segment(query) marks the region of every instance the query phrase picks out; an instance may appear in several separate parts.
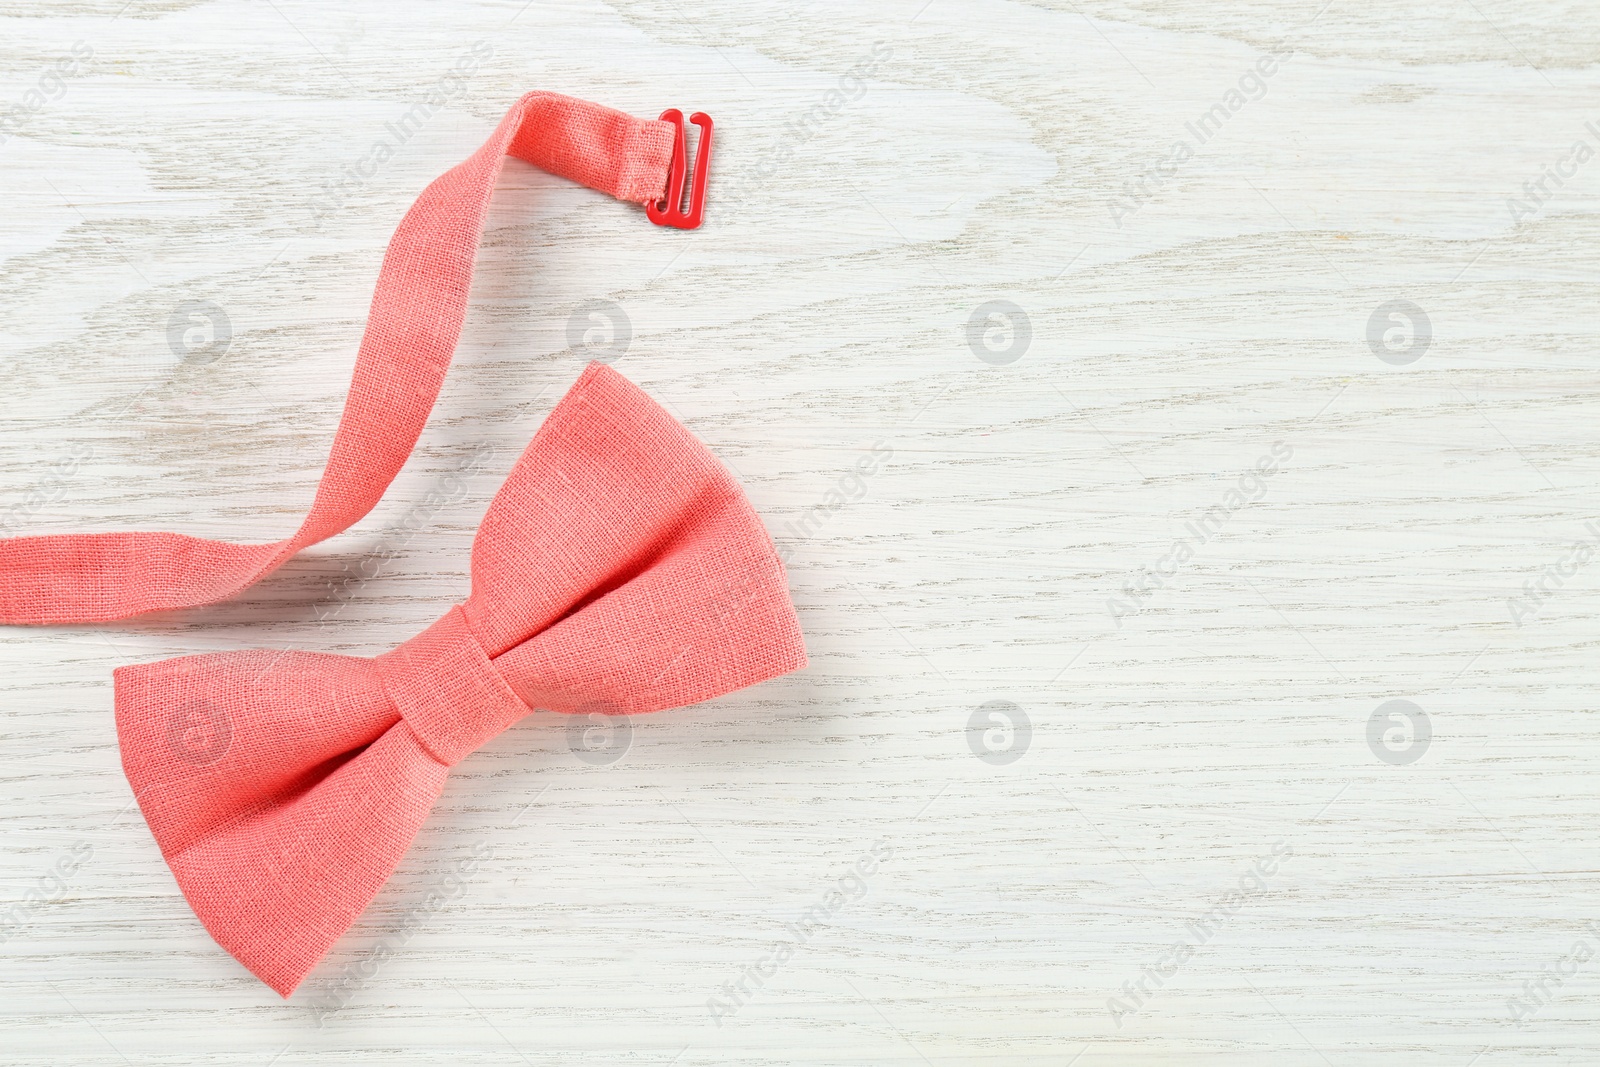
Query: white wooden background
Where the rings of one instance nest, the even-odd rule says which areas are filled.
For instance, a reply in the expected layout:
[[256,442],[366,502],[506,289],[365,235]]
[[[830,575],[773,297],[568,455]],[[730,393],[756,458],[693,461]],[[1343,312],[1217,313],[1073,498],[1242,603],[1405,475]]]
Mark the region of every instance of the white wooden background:
[[[1591,5],[1504,0],[1233,0],[890,0],[870,5],[622,0],[313,3],[308,0],[17,0],[0,5],[1,520],[11,533],[156,528],[251,541],[285,536],[307,507],[341,407],[382,248],[425,182],[472,151],[519,92],[559,90],[650,116],[671,105],[713,114],[719,148],[707,225],[692,235],[650,227],[639,211],[511,162],[496,195],[463,345],[419,450],[374,515],[225,606],[114,625],[0,632],[0,1064],[1007,1065],[1600,1063],[1600,810],[1594,784],[1600,455],[1600,392],[1595,383],[1600,18]],[[580,743],[552,716],[534,716],[461,765],[398,875],[298,994],[284,1003],[215,946],[185,905],[142,821],[117,763],[109,673],[125,661],[257,646],[376,654],[418,631],[464,594],[471,534],[511,461],[582,366],[582,344],[621,324],[619,307],[632,337],[616,366],[675,412],[735,470],[782,546],[813,664],[794,676]],[[481,40],[494,49],[420,132],[366,181],[329,187]],[[832,912],[774,974],[765,963],[811,907]],[[802,537],[793,526],[837,488],[852,499]],[[339,577],[373,553],[395,555],[370,582]],[[420,502],[457,473],[466,487],[438,511]],[[892,454],[867,478],[850,473],[875,446]],[[1188,132],[1216,104],[1207,141]]]

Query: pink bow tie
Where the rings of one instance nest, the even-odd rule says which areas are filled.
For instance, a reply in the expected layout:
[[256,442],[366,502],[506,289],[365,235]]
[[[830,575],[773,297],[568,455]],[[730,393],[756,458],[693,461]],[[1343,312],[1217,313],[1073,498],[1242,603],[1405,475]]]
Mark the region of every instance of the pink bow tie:
[[186,657],[116,670],[116,717],[125,770],[149,825],[191,906],[219,943],[285,997],[354,920],[396,866],[441,791],[448,769],[534,708],[565,712],[641,713],[692,704],[797,669],[806,663],[801,637],[775,548],[737,485],[695,437],[614,371],[593,363],[536,435],[493,502],[473,546],[471,596],[414,639],[375,659],[311,653],[237,652]]
[[[243,652],[186,657],[116,670],[116,720],[125,771],[159,846],[195,912],[219,943],[276,990],[287,997],[391,875],[439,794],[449,768],[530,711],[643,713],[699,702],[804,666],[804,647],[775,547],[736,483],[692,435],[615,371],[592,363],[541,428],[495,498],[474,543],[471,597],[415,638],[376,659],[305,653]],[[218,601],[249,587],[300,549],[346,529],[374,506],[409,455],[433,406],[462,326],[476,247],[492,189],[506,152],[624,200],[648,204],[651,220],[688,229],[699,223],[711,125],[704,119],[691,208],[680,206],[686,166],[682,120],[648,122],[568,97],[534,93],[520,99],[480,150],[432,183],[403,218],[385,255],[346,407],[312,508],[296,534],[279,543],[244,545],[164,533],[121,533],[0,539],[0,624],[98,621]]]

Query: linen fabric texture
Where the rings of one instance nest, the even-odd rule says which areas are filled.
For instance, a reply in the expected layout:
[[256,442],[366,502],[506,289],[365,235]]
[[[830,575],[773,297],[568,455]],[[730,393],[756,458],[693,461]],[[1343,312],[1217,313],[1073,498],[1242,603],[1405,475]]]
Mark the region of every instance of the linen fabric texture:
[[462,329],[478,244],[491,194],[507,153],[625,201],[644,204],[664,194],[676,131],[672,123],[641,120],[609,108],[557,94],[535,92],[519,98],[481,148],[430,184],[406,213],[391,239],[378,277],[345,408],[311,510],[290,538],[267,544],[242,544],[155,531],[0,538],[0,623],[37,624],[108,621],[152,611],[200,606],[228,598],[262,579],[298,551],[345,530],[372,510],[410,455],[434,405]]
[[568,713],[638,714],[693,704],[797,669],[806,663],[801,633],[774,545],[740,488],[702,443],[610,367],[594,363],[548,418],[496,497],[473,544],[471,596],[414,639],[375,659],[303,652],[247,651],[184,657],[115,671],[116,718],[124,768],[156,840],[194,911],[218,942],[270,986],[287,997],[366,906],[402,857],[440,794],[449,768],[535,708]]
[[[545,422],[494,499],[473,545],[471,595],[416,638],[379,657],[251,651],[184,657],[115,671],[116,724],[125,772],[161,851],[194,911],[220,944],[280,994],[288,996],[388,879],[439,796],[450,767],[530,712],[636,714],[696,703],[804,666],[801,634],[774,545],[736,482],[686,429],[613,369],[592,363]],[[293,536],[270,544],[238,544],[168,533],[111,533],[0,539],[0,624],[102,621],[211,603],[245,590],[301,549],[346,529],[373,508],[410,454],[432,409],[459,337],[487,206],[507,153],[631,203],[655,201],[665,193],[676,128],[556,94],[530,93],[516,102],[481,149],[429,185],[401,221],[384,257],[345,408],[311,509]]]

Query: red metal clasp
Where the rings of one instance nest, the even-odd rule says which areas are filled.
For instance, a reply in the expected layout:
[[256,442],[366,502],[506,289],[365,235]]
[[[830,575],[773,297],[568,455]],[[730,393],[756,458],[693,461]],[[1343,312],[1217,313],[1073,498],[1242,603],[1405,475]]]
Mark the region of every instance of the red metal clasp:
[[682,207],[687,166],[686,129],[682,112],[678,109],[669,109],[661,114],[660,120],[676,123],[676,131],[672,162],[670,166],[666,200],[646,205],[647,216],[654,224],[692,230],[700,226],[704,211],[712,141],[713,121],[704,112],[695,112],[689,120],[700,128],[700,132],[688,209]]

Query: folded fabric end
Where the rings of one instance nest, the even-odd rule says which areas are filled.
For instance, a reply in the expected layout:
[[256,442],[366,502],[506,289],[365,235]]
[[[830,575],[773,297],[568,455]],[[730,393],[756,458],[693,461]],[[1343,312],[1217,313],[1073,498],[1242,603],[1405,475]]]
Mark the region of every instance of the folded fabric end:
[[[256,909],[239,909],[240,900],[252,896],[256,887],[219,885],[199,871],[183,871],[175,864],[174,871],[187,901],[215,942],[247,970],[285,1000],[291,997],[342,935],[355,916],[348,913],[322,921],[313,916],[291,929],[282,916],[250,914]],[[281,911],[293,911],[294,902],[277,902]]]
[[665,197],[677,129],[669,122],[655,120],[641,123],[638,128],[630,132],[628,150],[624,156],[625,164],[618,182],[617,199],[640,204],[654,203]]
[[277,959],[253,960],[240,955],[215,935],[216,931],[212,930],[213,938],[249,972],[279,995],[282,999],[287,1000],[293,995],[315,967],[318,960],[293,964]]
[[426,754],[407,726],[400,722],[309,790],[229,824],[179,854],[168,854],[169,865],[190,905],[217,943],[283,998],[291,996],[322,959],[346,933],[392,873],[442,790],[446,771]]
[[446,769],[429,756],[391,703],[370,660],[358,657],[266,650],[193,656],[120,668],[115,672],[117,728],[125,771],[148,825],[185,899],[215,941],[279,995],[288,998],[361,913],[403,856],[443,787]]
[[302,965],[290,968],[282,967],[255,967],[243,960],[239,960],[248,970],[277,993],[282,999],[287,1000],[293,995],[315,967],[317,962],[313,960]]
[[676,126],[665,121],[640,119],[615,109],[555,93],[533,92],[524,95],[512,111],[508,153],[554,174],[568,178],[624,201],[645,204],[663,197],[676,139]]

